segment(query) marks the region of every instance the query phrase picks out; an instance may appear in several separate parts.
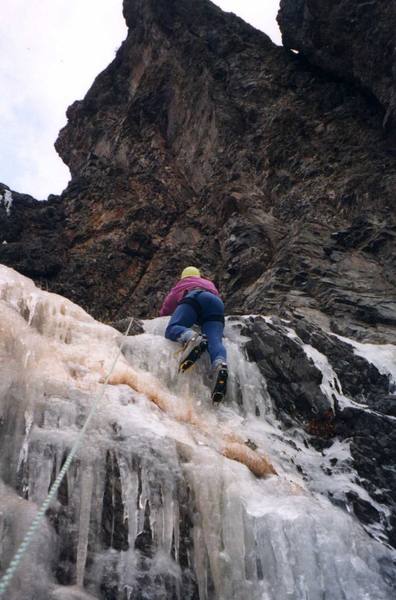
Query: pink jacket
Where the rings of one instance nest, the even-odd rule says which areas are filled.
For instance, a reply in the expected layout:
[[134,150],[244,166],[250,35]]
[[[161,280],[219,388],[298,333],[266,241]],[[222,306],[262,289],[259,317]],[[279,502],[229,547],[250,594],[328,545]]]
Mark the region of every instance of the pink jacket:
[[186,293],[195,289],[201,289],[206,290],[218,296],[219,296],[219,292],[212,282],[203,278],[195,276],[189,276],[191,277],[186,277],[178,281],[168,294],[165,299],[160,310],[160,316],[167,316],[173,314],[178,304],[183,298]]

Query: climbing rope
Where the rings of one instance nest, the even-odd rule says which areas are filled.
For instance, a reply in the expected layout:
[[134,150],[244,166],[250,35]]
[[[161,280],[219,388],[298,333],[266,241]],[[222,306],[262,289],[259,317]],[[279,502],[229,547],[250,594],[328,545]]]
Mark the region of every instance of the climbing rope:
[[109,372],[105,379],[101,392],[95,398],[87,418],[64,464],[57,477],[52,485],[48,494],[41,506],[29,528],[23,540],[15,554],[0,582],[0,597],[4,594],[8,587],[18,567],[32,540],[34,535],[42,521],[48,508],[55,496],[65,475],[70,467],[73,460],[81,445],[85,433],[100,401],[103,399],[109,380],[113,372],[124,347],[125,343],[133,322],[133,317],[131,317],[128,327],[124,335],[124,339],[113,362]]

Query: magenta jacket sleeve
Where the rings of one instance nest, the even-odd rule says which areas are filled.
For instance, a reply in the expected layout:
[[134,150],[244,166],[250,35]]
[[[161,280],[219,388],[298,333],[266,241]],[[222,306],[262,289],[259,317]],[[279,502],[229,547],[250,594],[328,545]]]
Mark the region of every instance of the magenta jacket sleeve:
[[168,316],[172,314],[175,310],[177,306],[178,302],[178,297],[176,292],[173,288],[165,298],[165,299],[160,310],[160,316]]

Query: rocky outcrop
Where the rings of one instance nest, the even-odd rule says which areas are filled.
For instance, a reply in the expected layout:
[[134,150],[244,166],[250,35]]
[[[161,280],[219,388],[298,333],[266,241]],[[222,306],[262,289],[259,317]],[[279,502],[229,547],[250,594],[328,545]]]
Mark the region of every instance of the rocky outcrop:
[[[289,317],[306,316],[342,334],[379,341],[396,339],[394,186],[396,181],[396,160],[391,142],[382,136],[382,110],[353,84],[319,71],[304,60],[272,44],[268,37],[205,0],[124,0],[124,13],[130,30],[112,65],[99,75],[84,99],[68,108],[68,125],[61,131],[55,147],[71,170],[72,180],[62,197],[31,208],[36,216],[26,219],[22,207],[6,213],[0,205],[1,233],[7,244],[0,247],[0,261],[16,268],[52,290],[66,295],[100,318],[113,321],[132,313],[138,317],[155,316],[165,293],[187,263],[197,264],[220,286],[229,313],[270,312]],[[39,223],[32,231],[30,221]]]
[[[356,480],[368,493],[367,499],[357,494],[351,489],[346,492],[343,504],[355,513],[363,524],[380,526],[383,521],[381,506],[386,506],[389,510],[386,527],[388,541],[396,547],[396,478],[392,467],[396,449],[396,432],[394,426],[395,406],[395,386],[386,375],[380,373],[375,366],[354,353],[353,347],[334,336],[327,334],[304,319],[292,322],[284,322],[275,319],[265,320],[261,317],[252,317],[244,322],[243,332],[249,339],[246,346],[247,358],[257,364],[266,381],[277,417],[290,429],[298,422],[312,435],[311,442],[318,450],[332,446],[336,435],[338,440],[350,442],[351,465],[356,471]],[[310,477],[309,470],[297,461],[296,466],[308,481]],[[335,474],[339,467],[337,458],[329,465],[328,474]],[[339,504],[339,499],[329,494],[330,499]],[[328,379],[323,375],[327,369]]]
[[51,281],[61,272],[64,262],[62,244],[64,221],[64,207],[57,197],[53,196],[44,202],[39,202],[30,195],[22,194],[12,191],[5,185],[0,183],[0,227],[1,261],[5,264],[18,264],[21,271],[28,273],[45,286],[47,281]]
[[396,7],[393,2],[378,2],[374,0],[343,0],[336,2],[332,0],[281,0],[278,19],[282,32],[282,37],[285,47],[297,50],[311,62],[323,69],[349,81],[354,80],[378,99],[385,111],[384,126],[394,131],[396,123]]

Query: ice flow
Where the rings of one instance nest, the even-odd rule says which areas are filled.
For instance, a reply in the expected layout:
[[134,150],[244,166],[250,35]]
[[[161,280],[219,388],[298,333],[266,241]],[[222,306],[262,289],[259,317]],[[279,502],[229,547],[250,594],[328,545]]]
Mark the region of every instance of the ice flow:
[[[190,374],[177,378],[176,346],[162,338],[166,319],[145,322],[145,333],[129,339],[76,460],[64,480],[44,524],[15,576],[7,597],[12,600],[101,599],[128,600],[136,599],[263,600],[337,600],[344,599],[390,600],[393,552],[383,544],[372,539],[352,516],[329,502],[325,490],[339,481],[323,474],[323,455],[310,446],[302,430],[285,432],[275,416],[266,384],[256,365],[246,360],[237,320],[226,323],[226,341],[232,375],[227,402],[217,410],[212,407],[205,375],[205,358]],[[0,478],[0,567],[3,573],[72,446],[121,342],[119,332],[96,321],[80,308],[65,298],[39,290],[31,281],[8,268],[0,266]],[[345,464],[341,483],[353,482],[353,472],[347,468],[348,447],[334,442],[333,451]],[[312,479],[304,481],[292,461],[297,451],[309,467]]]

